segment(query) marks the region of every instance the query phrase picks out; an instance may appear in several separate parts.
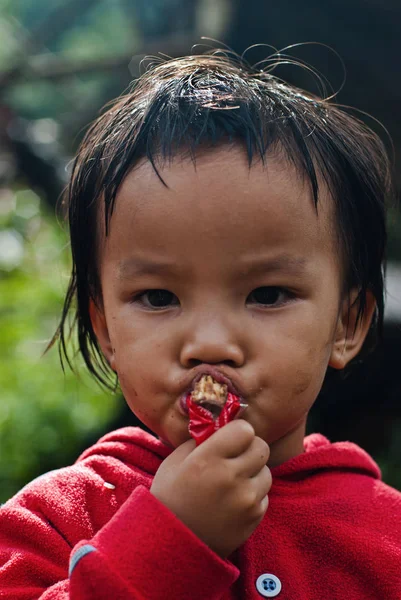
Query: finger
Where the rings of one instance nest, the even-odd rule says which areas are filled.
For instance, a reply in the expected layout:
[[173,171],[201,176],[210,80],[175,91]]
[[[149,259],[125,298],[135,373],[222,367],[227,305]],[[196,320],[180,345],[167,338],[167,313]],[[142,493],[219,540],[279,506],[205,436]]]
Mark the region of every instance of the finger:
[[256,487],[257,492],[256,494],[257,502],[261,502],[264,498],[264,497],[268,495],[271,489],[272,483],[272,478],[270,470],[266,465],[261,470],[252,480],[253,483]]
[[270,496],[266,495],[259,501],[255,502],[254,511],[252,521],[256,520],[260,522],[263,518],[265,514],[269,504],[269,497]]
[[163,462],[170,463],[180,463],[184,461],[187,456],[193,452],[196,447],[196,443],[194,439],[190,439],[185,442],[176,448]]
[[234,458],[244,453],[252,443],[255,437],[255,433],[253,428],[249,423],[242,419],[238,419],[229,423],[217,431],[198,448],[206,454],[211,453],[219,456],[223,458]]
[[264,515],[266,513],[269,503],[269,499],[268,495],[265,495],[263,499],[262,499],[260,503],[260,507],[261,513]]
[[267,463],[270,453],[269,446],[260,437],[255,437],[248,449],[241,455],[235,458],[237,473],[247,478],[256,476]]

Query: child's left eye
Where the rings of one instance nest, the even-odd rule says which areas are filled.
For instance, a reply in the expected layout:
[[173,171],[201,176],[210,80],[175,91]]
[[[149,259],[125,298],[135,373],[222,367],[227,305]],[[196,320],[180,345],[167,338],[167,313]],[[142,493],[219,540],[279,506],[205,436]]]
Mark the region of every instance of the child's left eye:
[[254,289],[249,295],[247,299],[247,303],[254,303],[266,306],[274,306],[283,304],[284,302],[292,297],[291,293],[283,288],[270,286],[264,286]]

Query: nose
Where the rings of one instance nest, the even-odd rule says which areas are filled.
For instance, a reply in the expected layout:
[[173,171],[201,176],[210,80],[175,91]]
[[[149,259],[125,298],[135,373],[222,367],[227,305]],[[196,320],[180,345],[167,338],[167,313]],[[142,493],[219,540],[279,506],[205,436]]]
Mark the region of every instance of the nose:
[[243,366],[245,359],[245,352],[239,336],[238,327],[229,324],[227,319],[220,318],[209,314],[197,319],[193,319],[187,330],[180,354],[180,361],[182,366],[186,368],[191,368],[203,363],[208,364],[223,364],[237,368]]

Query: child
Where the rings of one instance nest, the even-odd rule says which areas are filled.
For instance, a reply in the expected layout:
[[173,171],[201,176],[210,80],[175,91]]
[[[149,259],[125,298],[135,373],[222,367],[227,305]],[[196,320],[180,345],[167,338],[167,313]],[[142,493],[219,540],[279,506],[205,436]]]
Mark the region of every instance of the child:
[[[383,264],[385,248],[385,205],[392,191],[384,146],[366,126],[330,104],[227,57],[204,55],[170,60],[143,74],[130,93],[118,100],[87,132],[73,169],[68,198],[73,270],[59,331],[62,347],[66,351],[67,317],[74,305],[80,350],[91,373],[113,387],[109,374],[115,374],[129,407],[155,435],[130,427],[106,435],[72,466],[41,476],[5,504],[0,511],[0,597],[10,600],[167,599],[218,600],[277,597],[283,600],[401,599],[401,494],[381,481],[379,467],[362,449],[349,442],[331,443],[319,433],[305,437],[306,419],[328,373],[345,369],[369,344],[383,322]],[[245,412],[197,446],[188,431],[187,395],[205,374],[247,403]]]

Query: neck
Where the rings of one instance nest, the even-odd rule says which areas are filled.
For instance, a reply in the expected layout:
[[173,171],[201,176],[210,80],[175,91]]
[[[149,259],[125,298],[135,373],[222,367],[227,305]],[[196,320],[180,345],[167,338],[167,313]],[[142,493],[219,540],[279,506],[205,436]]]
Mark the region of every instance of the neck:
[[304,451],[303,441],[305,436],[306,426],[306,418],[304,418],[295,428],[277,440],[270,444],[270,456],[267,464],[269,468],[274,468],[303,453]]

